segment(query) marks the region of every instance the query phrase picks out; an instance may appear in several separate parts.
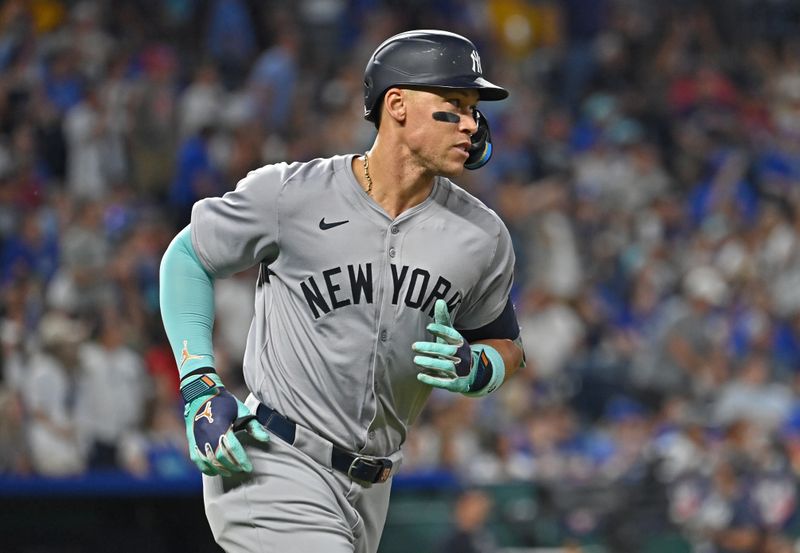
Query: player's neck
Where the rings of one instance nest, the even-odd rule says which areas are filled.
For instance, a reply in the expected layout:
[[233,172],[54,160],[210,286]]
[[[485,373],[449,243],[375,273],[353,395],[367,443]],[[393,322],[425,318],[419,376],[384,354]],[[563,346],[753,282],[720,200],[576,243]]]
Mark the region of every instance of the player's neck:
[[369,190],[369,194],[375,202],[379,204],[390,217],[395,218],[407,210],[423,202],[430,194],[434,181],[434,176],[410,162],[410,158],[396,152],[387,152],[380,142],[376,141],[372,148],[365,154],[368,156],[366,169],[363,155],[354,159],[353,166],[354,173],[365,191]]

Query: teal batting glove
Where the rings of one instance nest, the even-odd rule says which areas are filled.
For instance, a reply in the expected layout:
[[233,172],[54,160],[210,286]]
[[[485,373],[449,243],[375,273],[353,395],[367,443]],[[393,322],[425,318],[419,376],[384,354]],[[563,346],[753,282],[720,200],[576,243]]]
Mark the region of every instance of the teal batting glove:
[[447,304],[444,300],[438,299],[434,307],[434,322],[427,326],[427,330],[436,338],[436,342],[415,342],[411,347],[417,354],[412,361],[423,370],[416,376],[420,382],[435,387],[472,396],[482,396],[492,392],[500,386],[504,380],[505,370],[502,358],[494,348],[484,344],[470,345],[457,330],[453,328]]
[[200,369],[207,372],[200,374],[193,374],[181,381],[181,393],[185,402],[184,414],[191,459],[204,474],[211,476],[229,476],[237,472],[251,472],[252,465],[235,433],[243,429],[255,439],[266,444],[270,438],[266,430],[244,404],[226,390],[219,376],[210,369]]

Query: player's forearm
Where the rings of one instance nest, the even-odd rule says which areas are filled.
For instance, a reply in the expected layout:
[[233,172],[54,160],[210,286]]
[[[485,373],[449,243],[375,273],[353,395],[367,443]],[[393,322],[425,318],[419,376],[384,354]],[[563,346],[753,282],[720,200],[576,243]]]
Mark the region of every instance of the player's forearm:
[[523,353],[519,346],[512,341],[507,339],[488,339],[486,340],[480,340],[473,342],[476,344],[484,344],[492,347],[498,352],[503,361],[505,369],[505,380],[513,375],[521,365],[523,360]]
[[181,377],[200,367],[214,367],[212,340],[212,333],[214,317],[214,285],[213,280],[203,267],[192,246],[190,229],[187,225],[175,238],[167,249],[162,259],[160,269],[160,306],[163,323],[178,366]]

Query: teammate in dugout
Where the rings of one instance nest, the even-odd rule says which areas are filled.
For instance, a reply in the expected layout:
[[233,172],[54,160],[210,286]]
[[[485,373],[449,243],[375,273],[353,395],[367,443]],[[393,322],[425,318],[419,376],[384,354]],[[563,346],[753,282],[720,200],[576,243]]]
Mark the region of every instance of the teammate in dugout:
[[[445,31],[419,30],[392,36],[376,49],[365,69],[365,117],[379,129],[369,152],[306,162],[272,164],[251,172],[223,197],[200,200],[193,208],[191,223],[172,241],[161,263],[161,311],[179,368],[191,457],[203,473],[206,514],[216,541],[229,552],[291,551],[336,553],[377,551],[387,512],[392,478],[400,463],[406,434],[434,387],[478,397],[494,391],[523,363],[518,324],[509,298],[514,256],[508,231],[495,213],[448,179],[484,165],[492,154],[489,126],[476,107],[480,100],[504,100],[509,92],[483,78],[480,56],[469,39]],[[243,362],[245,382],[251,393],[243,403],[232,395],[215,372],[212,342],[214,280],[260,264],[255,291],[255,310]]]

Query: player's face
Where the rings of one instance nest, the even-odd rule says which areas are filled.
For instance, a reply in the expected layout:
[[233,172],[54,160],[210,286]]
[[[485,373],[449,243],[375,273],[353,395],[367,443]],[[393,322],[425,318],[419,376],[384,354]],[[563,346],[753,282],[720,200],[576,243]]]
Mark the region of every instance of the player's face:
[[[448,177],[455,177],[462,173],[471,143],[470,136],[478,129],[474,114],[479,98],[478,91],[470,89],[457,89],[425,88],[405,91],[408,97],[407,128],[408,145],[416,162],[431,173]],[[436,120],[432,115],[437,112],[447,112],[458,116],[458,123]]]

